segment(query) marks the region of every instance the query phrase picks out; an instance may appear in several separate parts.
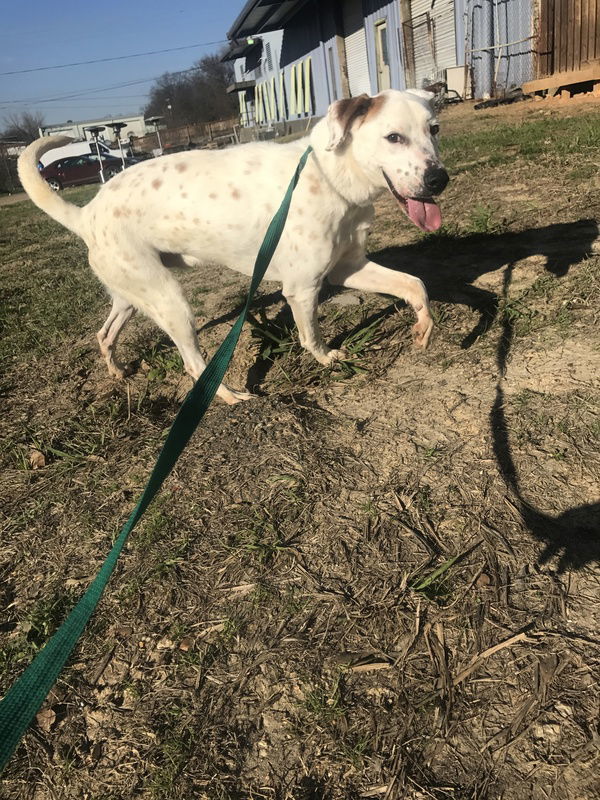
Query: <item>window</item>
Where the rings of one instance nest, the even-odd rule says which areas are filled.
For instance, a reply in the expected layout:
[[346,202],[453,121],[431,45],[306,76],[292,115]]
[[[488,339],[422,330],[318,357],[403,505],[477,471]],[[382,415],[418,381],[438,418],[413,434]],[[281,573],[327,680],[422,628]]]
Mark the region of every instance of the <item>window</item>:
[[270,42],[266,42],[266,57],[267,69],[270,71],[274,70],[273,69],[273,62],[272,55],[271,46]]

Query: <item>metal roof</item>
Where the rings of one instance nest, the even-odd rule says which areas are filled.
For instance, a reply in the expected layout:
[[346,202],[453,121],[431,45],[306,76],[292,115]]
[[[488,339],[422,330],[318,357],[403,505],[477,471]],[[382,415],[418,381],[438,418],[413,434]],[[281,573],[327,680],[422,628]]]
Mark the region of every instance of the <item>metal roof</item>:
[[245,57],[255,48],[259,47],[262,43],[262,39],[258,37],[253,38],[249,37],[244,39],[230,41],[228,49],[221,58],[221,62],[232,61],[238,58]]
[[281,29],[290,18],[308,1],[306,0],[248,0],[227,34],[230,40],[264,32],[272,31]]

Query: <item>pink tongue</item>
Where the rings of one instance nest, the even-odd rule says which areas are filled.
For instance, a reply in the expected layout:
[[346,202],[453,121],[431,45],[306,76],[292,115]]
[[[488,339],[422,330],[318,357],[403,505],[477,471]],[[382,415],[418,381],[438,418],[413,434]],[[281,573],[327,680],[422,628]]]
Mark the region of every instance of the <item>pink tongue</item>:
[[432,232],[438,230],[442,222],[439,206],[433,202],[425,202],[418,200],[407,198],[407,213],[412,222],[424,231]]

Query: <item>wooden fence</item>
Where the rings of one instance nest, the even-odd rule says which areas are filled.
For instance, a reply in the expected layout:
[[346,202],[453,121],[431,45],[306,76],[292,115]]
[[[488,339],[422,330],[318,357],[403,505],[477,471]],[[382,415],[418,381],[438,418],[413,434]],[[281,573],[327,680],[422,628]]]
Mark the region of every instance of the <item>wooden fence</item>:
[[[187,125],[176,127],[159,129],[160,137],[164,150],[174,147],[186,147],[190,146],[212,147],[231,143],[236,140],[236,131],[239,126],[239,119],[237,117],[231,119],[199,124]],[[150,152],[158,148],[158,141],[156,133],[150,133],[133,139],[133,147],[135,152]]]
[[541,0],[539,25],[538,66],[538,79],[557,73],[589,73],[591,81],[600,66],[600,0]]

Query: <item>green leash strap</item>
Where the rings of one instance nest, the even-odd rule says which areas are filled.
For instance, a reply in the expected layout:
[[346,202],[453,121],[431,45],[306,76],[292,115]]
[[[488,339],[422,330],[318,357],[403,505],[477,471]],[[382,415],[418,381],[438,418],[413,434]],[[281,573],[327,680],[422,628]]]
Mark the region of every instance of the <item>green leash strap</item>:
[[288,214],[293,192],[312,148],[308,147],[302,156],[279,209],[271,221],[257,256],[245,307],[227,336],[186,398],[170,430],[141,498],[120,533],[99,572],[83,596],[57,631],[10,689],[0,703],[0,770],[3,769],[58,677],[96,607],[129,535],[169,475],[210,404],[223,378],[234,352],[254,294],[264,275],[281,237]]

